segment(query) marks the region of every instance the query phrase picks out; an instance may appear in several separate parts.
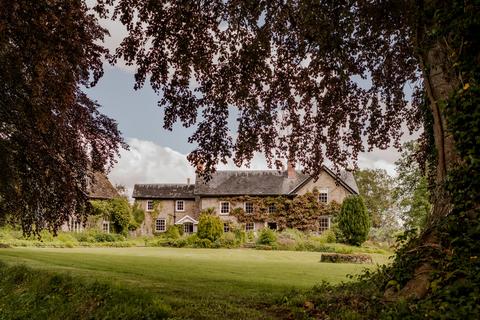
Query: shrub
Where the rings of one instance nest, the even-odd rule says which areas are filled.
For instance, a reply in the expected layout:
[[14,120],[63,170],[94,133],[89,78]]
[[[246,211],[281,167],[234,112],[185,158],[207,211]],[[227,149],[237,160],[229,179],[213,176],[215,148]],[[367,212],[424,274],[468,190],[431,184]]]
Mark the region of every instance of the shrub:
[[338,226],[346,243],[353,245],[359,246],[367,239],[371,224],[371,219],[366,209],[363,199],[359,196],[349,196],[344,201],[338,219]]
[[81,242],[92,243],[96,241],[94,236],[93,233],[81,232],[83,233],[75,233],[74,235],[77,240],[77,241]]
[[245,231],[242,227],[241,225],[236,224],[234,225],[230,225],[230,234],[234,234],[235,238],[238,242],[239,244],[243,244],[246,240],[247,236]]
[[202,239],[198,238],[200,239],[197,239],[193,246],[197,248],[211,248],[212,246],[212,241],[206,238]]
[[197,234],[200,239],[207,239],[213,242],[220,238],[223,233],[223,224],[219,217],[215,215],[210,214],[202,213],[199,218],[198,229]]
[[235,234],[231,232],[227,233],[224,233],[220,239],[216,241],[219,247],[229,248],[233,248],[236,247],[241,243],[237,238]]
[[276,244],[277,237],[276,233],[272,230],[268,228],[265,228],[260,231],[259,236],[257,242],[257,244],[263,245],[267,245],[272,246]]
[[297,241],[301,241],[305,239],[306,237],[305,233],[302,232],[296,229],[292,229],[288,228],[288,229],[283,230],[280,234],[283,239],[290,239],[297,242]]
[[96,242],[115,242],[116,240],[115,236],[113,234],[101,233],[97,233],[94,235],[95,241]]
[[172,225],[170,226],[168,226],[166,231],[163,235],[165,238],[175,240],[180,238],[181,237],[178,226]]
[[323,243],[335,243],[337,239],[334,231],[330,229],[327,230],[326,230],[318,237],[318,241],[322,242]]
[[[76,243],[77,241],[77,240],[72,234],[68,233],[66,233],[62,232],[61,234],[60,232],[56,238],[56,240],[64,243]],[[52,237],[52,241],[54,240]]]
[[180,239],[173,240],[169,242],[170,245],[174,247],[181,248],[188,246],[188,240],[184,238],[178,238]]

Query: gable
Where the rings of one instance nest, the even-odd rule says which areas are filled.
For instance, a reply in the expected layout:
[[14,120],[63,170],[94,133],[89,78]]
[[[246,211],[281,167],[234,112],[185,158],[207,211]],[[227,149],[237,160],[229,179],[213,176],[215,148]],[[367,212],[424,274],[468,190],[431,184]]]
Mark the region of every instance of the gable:
[[339,181],[337,177],[331,175],[327,170],[323,170],[316,181],[312,178],[310,179],[304,184],[297,189],[293,194],[298,195],[302,195],[308,192],[312,192],[316,188],[319,192],[324,190],[328,192],[328,197],[329,201],[333,200],[341,204],[346,197],[352,194],[357,194],[354,189],[350,187],[343,181]]

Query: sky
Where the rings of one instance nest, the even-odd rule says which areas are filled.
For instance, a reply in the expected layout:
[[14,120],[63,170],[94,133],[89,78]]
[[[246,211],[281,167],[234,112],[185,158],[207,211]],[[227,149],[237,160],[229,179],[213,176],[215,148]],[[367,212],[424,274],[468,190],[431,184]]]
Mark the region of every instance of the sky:
[[[111,183],[125,186],[131,195],[134,183],[186,183],[189,177],[193,183],[195,177],[194,170],[185,158],[195,147],[186,140],[193,132],[193,128],[185,128],[178,124],[174,126],[173,131],[163,130],[163,110],[156,105],[160,97],[146,84],[144,88],[134,91],[134,66],[126,66],[122,61],[114,66],[105,63],[105,72],[103,77],[95,87],[86,90],[87,94],[102,106],[100,111],[118,122],[119,128],[130,147],[129,151],[121,149],[118,161],[109,174]],[[363,153],[359,156],[358,165],[361,169],[370,168],[378,168],[385,169],[391,175],[395,175],[395,167],[394,162],[399,158],[399,152],[392,148],[385,150],[377,150],[367,153]],[[111,50],[118,46],[125,31],[119,22],[103,21],[103,25],[109,29],[111,37],[106,40],[105,45]],[[256,154],[249,169],[267,169],[266,162],[262,155]],[[220,166],[219,169],[236,169],[233,163]],[[231,131],[235,130],[234,121],[230,121]],[[406,135],[403,140],[412,140],[410,136]]]

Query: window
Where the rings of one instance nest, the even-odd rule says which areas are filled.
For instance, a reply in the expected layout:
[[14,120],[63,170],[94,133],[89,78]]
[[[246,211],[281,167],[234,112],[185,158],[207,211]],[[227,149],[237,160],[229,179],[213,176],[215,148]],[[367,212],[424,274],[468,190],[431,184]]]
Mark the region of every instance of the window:
[[223,214],[229,214],[230,210],[230,203],[228,202],[221,202],[220,205],[220,213]]
[[245,202],[244,209],[245,209],[245,213],[250,214],[252,214],[254,211],[254,207],[252,202]]
[[176,211],[184,211],[185,209],[184,205],[184,201],[183,200],[180,200],[176,201]]
[[73,219],[71,226],[71,230],[74,232],[81,232],[82,230],[82,225],[80,221],[76,219],[74,221]]
[[254,231],[254,223],[252,222],[247,222],[245,226],[245,230],[248,232],[249,231]]
[[327,203],[328,201],[328,189],[321,189],[319,192],[319,202],[323,203]]
[[275,222],[268,222],[268,228],[272,230],[277,230],[277,223]]
[[189,234],[193,233],[193,223],[189,222],[185,222],[187,223],[184,223],[184,233]]
[[319,220],[319,232],[322,233],[330,228],[330,217],[320,217]]
[[224,229],[223,227],[224,233],[230,232],[230,227],[228,223],[224,223]]
[[153,200],[148,200],[147,203],[147,211],[153,211],[154,209],[154,204]]
[[109,221],[103,221],[102,224],[102,231],[105,233],[109,233]]
[[269,204],[268,209],[268,213],[271,214],[276,212],[276,209],[275,204],[271,203],[273,204]]
[[165,232],[166,230],[166,220],[164,219],[158,218],[160,219],[156,219],[155,227],[155,231],[158,232]]

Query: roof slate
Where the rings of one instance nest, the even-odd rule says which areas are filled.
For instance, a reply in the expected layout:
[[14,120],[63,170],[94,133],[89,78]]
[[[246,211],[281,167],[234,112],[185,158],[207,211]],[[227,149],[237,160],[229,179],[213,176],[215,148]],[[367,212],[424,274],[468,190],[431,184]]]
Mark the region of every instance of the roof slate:
[[100,172],[94,172],[93,182],[89,184],[88,189],[89,199],[112,199],[119,196],[117,191],[108,179],[106,175]]
[[185,199],[194,198],[194,185],[180,184],[135,184],[133,192],[133,198],[158,199]]

